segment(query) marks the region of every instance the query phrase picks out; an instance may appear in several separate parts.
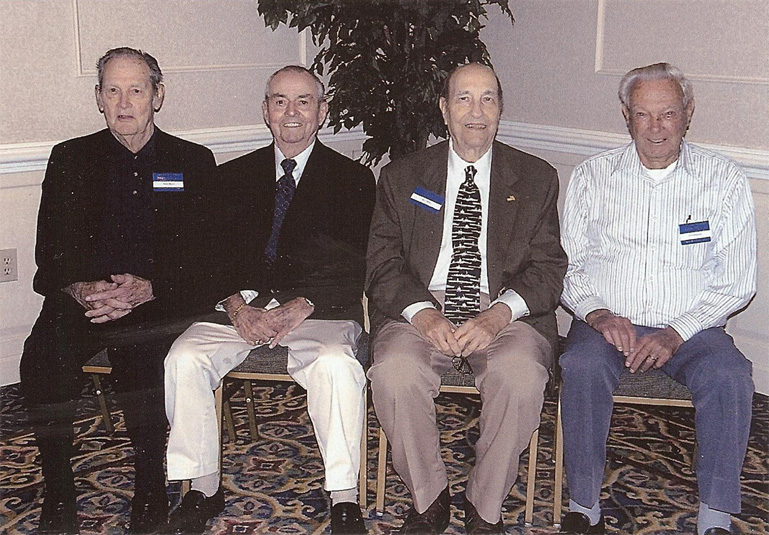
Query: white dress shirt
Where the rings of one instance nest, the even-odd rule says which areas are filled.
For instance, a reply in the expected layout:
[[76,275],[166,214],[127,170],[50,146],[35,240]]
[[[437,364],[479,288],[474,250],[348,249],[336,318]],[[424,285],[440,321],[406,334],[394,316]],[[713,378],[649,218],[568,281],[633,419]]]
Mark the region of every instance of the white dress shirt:
[[[482,223],[478,246],[481,256],[481,270],[480,291],[488,295],[489,291],[487,264],[487,229],[492,153],[491,147],[477,162],[470,163],[463,160],[453,149],[453,142],[450,140],[445,198],[443,207],[444,213],[442,239],[438,257],[428,289],[432,291],[445,291],[449,269],[453,252],[452,233],[454,210],[459,189],[466,178],[465,169],[471,164],[476,170],[474,181],[480,191],[482,215]],[[530,313],[523,298],[514,290],[507,290],[489,305],[492,306],[498,302],[506,304],[512,311],[511,322]],[[426,308],[435,307],[432,303],[425,301],[411,304],[402,311],[403,317],[410,323],[416,313]],[[496,229],[502,232],[510,229]]]
[[[754,209],[748,181],[743,171],[727,158],[683,141],[678,162],[669,173],[655,181],[641,163],[634,144],[605,152],[587,160],[574,170],[568,188],[562,223],[562,245],[570,258],[561,301],[581,319],[594,310],[607,309],[637,325],[661,328],[671,326],[685,341],[706,328],[724,325],[729,315],[748,303],[756,288],[757,245]],[[708,222],[709,230],[692,232],[693,223]]]

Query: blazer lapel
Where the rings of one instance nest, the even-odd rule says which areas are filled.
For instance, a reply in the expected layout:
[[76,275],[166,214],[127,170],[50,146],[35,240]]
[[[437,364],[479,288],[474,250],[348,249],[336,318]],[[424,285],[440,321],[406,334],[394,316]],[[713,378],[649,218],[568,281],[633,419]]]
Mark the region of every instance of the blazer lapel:
[[497,150],[492,153],[491,173],[489,199],[489,212],[487,220],[487,269],[491,298],[495,299],[498,292],[501,287],[501,278],[505,257],[510,246],[516,241],[514,224],[522,197],[522,193],[516,189],[519,177],[512,171],[513,167],[510,162],[506,162],[502,150]]
[[[412,249],[412,253],[419,261],[416,266],[424,283],[429,285],[439,255],[442,239],[445,214],[445,201],[438,213],[433,213],[423,208],[412,205],[414,212],[414,225]],[[448,143],[446,142],[443,150],[437,151],[431,165],[424,169],[415,170],[419,174],[415,182],[416,186],[440,195],[445,198],[446,191],[447,171]],[[410,196],[413,192],[406,192]]]

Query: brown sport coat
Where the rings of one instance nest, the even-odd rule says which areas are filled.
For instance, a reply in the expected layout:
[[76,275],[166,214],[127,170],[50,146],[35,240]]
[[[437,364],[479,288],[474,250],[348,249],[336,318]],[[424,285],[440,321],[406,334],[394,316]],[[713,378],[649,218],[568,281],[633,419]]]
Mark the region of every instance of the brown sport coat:
[[[530,324],[555,347],[558,336],[554,311],[558,304],[568,260],[560,244],[560,234],[557,210],[558,184],[557,171],[545,161],[495,141],[493,145],[488,213],[487,262],[489,289],[492,299],[508,289],[515,290],[525,301],[531,314],[521,320]],[[429,148],[390,163],[381,172],[368,247],[366,289],[370,302],[372,325],[375,329],[388,319],[399,320],[404,307],[419,301],[430,301],[437,305],[428,288],[438,257],[443,231],[444,208],[434,213],[409,201],[417,186],[445,197],[449,143],[443,142]]]

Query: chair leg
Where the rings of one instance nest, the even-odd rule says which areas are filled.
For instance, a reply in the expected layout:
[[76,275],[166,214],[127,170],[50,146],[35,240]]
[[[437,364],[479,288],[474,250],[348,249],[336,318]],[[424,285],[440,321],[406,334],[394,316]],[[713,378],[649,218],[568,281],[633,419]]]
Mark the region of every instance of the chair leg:
[[388,441],[383,429],[380,426],[379,433],[379,442],[377,468],[376,493],[376,513],[378,516],[382,516],[384,512],[384,495],[386,479],[387,449]]
[[260,438],[256,422],[255,407],[252,382],[249,380],[244,380],[244,386],[246,397],[246,403],[251,440],[256,442]]
[[223,447],[222,440],[222,422],[223,400],[223,382],[220,382],[214,393],[215,397],[215,403],[217,422],[217,438],[219,445],[219,455],[218,466],[219,472],[221,475],[222,467],[222,451]]
[[368,403],[367,392],[364,393],[365,399],[364,404],[363,425],[360,448],[361,452],[360,457],[359,480],[359,504],[365,510],[367,506],[367,440],[368,418]]
[[539,428],[537,428],[532,435],[529,446],[529,456],[527,482],[525,513],[525,526],[531,526],[533,522],[534,494],[535,490],[538,448]]
[[95,393],[97,397],[107,433],[111,435],[114,431],[114,427],[111,420],[111,415],[108,408],[101,383],[100,378],[98,374],[90,374],[94,385]]
[[563,435],[561,409],[561,398],[559,393],[558,398],[556,420],[556,430],[554,442],[555,456],[555,470],[554,493],[553,522],[554,526],[559,527],[562,509],[563,473],[563,457],[564,453],[563,449]]
[[230,402],[229,400],[223,402],[223,414],[225,425],[227,431],[228,439],[230,443],[234,443],[237,438]]

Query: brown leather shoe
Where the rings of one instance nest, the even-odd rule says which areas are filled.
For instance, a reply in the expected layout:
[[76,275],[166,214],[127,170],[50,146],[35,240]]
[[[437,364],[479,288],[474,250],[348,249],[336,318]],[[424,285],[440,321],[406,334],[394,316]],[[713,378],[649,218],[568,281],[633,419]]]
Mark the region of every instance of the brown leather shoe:
[[496,524],[492,524],[486,521],[480,516],[475,507],[465,496],[464,503],[464,520],[467,534],[470,535],[500,535],[504,534],[504,529],[503,522],[501,518]]
[[419,534],[438,535],[447,529],[450,521],[450,498],[448,485],[439,495],[423,514],[418,514],[413,506],[409,512],[403,525],[398,532],[401,534]]

